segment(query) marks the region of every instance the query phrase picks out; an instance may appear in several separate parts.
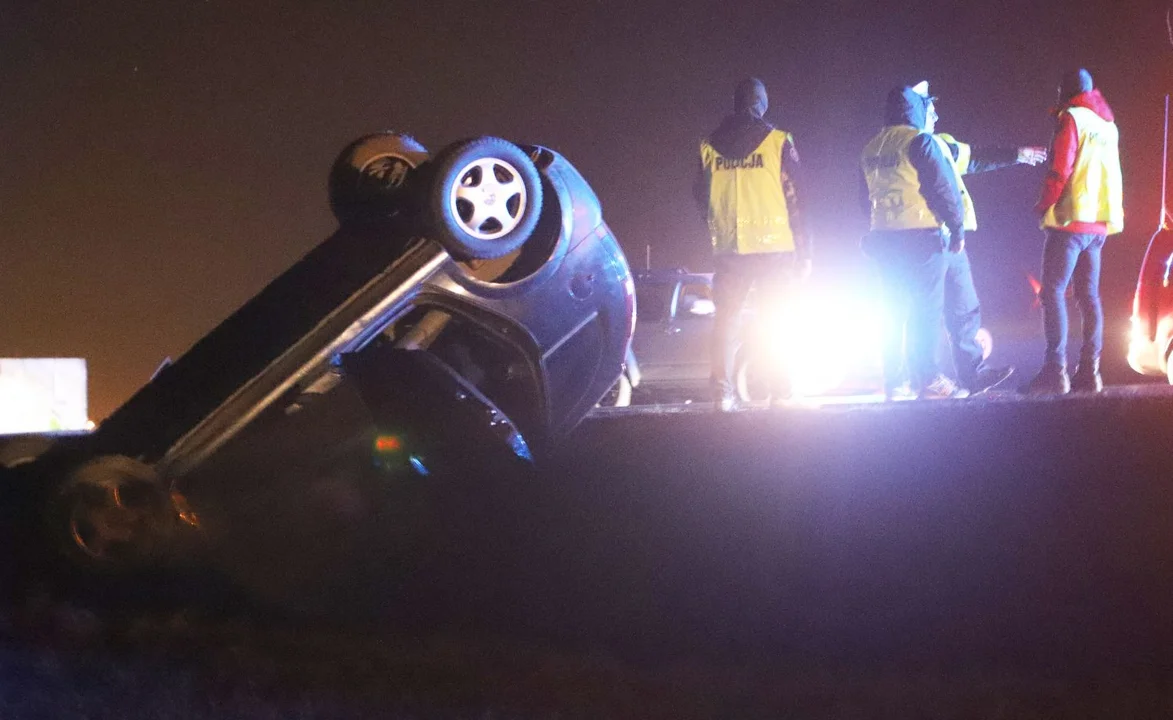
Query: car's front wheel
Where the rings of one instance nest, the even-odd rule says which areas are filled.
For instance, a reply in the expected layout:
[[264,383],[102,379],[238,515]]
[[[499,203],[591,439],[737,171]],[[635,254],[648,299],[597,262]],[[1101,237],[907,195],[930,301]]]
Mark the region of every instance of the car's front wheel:
[[518,146],[499,138],[483,137],[453,144],[435,160],[428,200],[431,232],[436,240],[457,260],[496,259],[519,250],[533,232],[538,222],[542,206],[542,190],[540,176],[532,161]]
[[162,559],[181,522],[169,490],[150,466],[124,456],[101,456],[84,463],[70,472],[50,499],[45,518],[50,542],[57,547],[69,570],[91,576],[116,577],[151,568]]
[[739,352],[735,364],[735,380],[737,393],[742,402],[751,403],[766,402],[770,396],[769,380],[761,357],[752,352]]
[[428,158],[428,150],[408,135],[391,131],[366,135],[356,140],[343,149],[332,165],[328,182],[329,204],[336,218],[343,224],[390,216],[411,204],[408,195],[409,179]]

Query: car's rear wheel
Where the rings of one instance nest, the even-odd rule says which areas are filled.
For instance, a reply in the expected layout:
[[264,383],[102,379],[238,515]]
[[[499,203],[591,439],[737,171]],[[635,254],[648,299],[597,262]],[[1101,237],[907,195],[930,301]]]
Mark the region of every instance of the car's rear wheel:
[[328,184],[329,202],[335,217],[344,224],[360,220],[376,219],[394,214],[405,204],[408,180],[419,165],[428,159],[427,149],[408,135],[388,131],[364,136],[354,141],[341,151],[331,168]]
[[541,215],[542,193],[540,176],[532,161],[518,146],[499,138],[482,137],[455,144],[443,152],[435,161],[429,193],[430,229],[435,239],[457,260],[494,259],[518,251],[533,232]]

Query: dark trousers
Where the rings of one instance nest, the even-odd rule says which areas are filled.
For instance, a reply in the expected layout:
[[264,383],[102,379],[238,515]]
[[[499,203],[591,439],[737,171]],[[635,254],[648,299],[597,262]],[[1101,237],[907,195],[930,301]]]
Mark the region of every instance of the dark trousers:
[[946,329],[949,335],[953,361],[958,375],[958,379],[963,387],[972,388],[984,364],[982,349],[975,339],[981,324],[981,314],[980,305],[973,279],[968,254],[964,250],[959,253],[946,252],[945,257],[947,265],[944,286],[944,308]]
[[944,302],[944,288],[948,265],[943,239],[938,230],[907,230],[903,231],[873,231],[864,238],[864,252],[876,261],[881,279],[886,317],[882,345],[883,366],[886,390],[891,390],[903,384],[906,363],[913,389],[923,389],[939,374],[937,355]]
[[1080,355],[1080,362],[1099,359],[1103,343],[1103,313],[1099,290],[1101,266],[1101,252],[1106,239],[1105,235],[1048,230],[1045,238],[1040,299],[1044,312],[1044,333],[1046,340],[1045,363],[1066,366],[1067,354],[1068,317],[1065,295],[1068,285],[1074,280],[1073,291],[1081,313],[1083,339]]
[[[785,301],[786,292],[793,278],[795,262],[793,253],[764,253],[745,255],[715,255],[714,295],[715,315],[711,349],[712,380],[716,390],[723,393],[735,392],[735,365],[738,351],[742,344],[742,317],[747,297],[752,289],[755,293],[755,306],[761,308],[773,307]],[[770,379],[775,385],[783,381],[780,377]]]

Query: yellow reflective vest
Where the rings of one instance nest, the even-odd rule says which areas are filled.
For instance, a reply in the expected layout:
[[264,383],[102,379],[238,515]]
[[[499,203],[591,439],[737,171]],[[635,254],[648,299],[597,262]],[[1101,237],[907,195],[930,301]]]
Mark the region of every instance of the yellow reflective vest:
[[[908,125],[884,127],[865,147],[861,157],[861,166],[867,183],[871,210],[871,229],[876,230],[903,230],[940,228],[943,224],[930,209],[922,194],[917,170],[911,162],[908,151],[910,145],[923,131]],[[951,162],[965,209],[965,230],[976,229],[976,217],[957,162]],[[952,153],[940,137],[932,136],[942,151],[952,161]]]
[[1118,151],[1119,133],[1115,123],[1105,120],[1089,108],[1070,107],[1062,111],[1071,114],[1077,130],[1078,150],[1073,171],[1057,202],[1048,209],[1042,220],[1042,227],[1061,230],[1075,222],[1107,224],[1107,234],[1118,234],[1123,228],[1122,178]]
[[793,142],[792,136],[785,131],[773,129],[755,150],[744,158],[727,158],[718,153],[706,139],[700,146],[701,159],[709,191],[707,218],[714,252],[718,254],[744,254],[794,252],[796,247],[781,179],[782,152],[787,140]]

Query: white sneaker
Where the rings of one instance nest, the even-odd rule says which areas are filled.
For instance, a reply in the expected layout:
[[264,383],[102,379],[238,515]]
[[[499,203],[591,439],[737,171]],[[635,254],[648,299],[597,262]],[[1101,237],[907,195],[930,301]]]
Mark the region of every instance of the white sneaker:
[[927,385],[920,390],[917,395],[918,399],[926,400],[941,399],[961,399],[969,396],[969,391],[961,387],[950,378],[939,374]]

